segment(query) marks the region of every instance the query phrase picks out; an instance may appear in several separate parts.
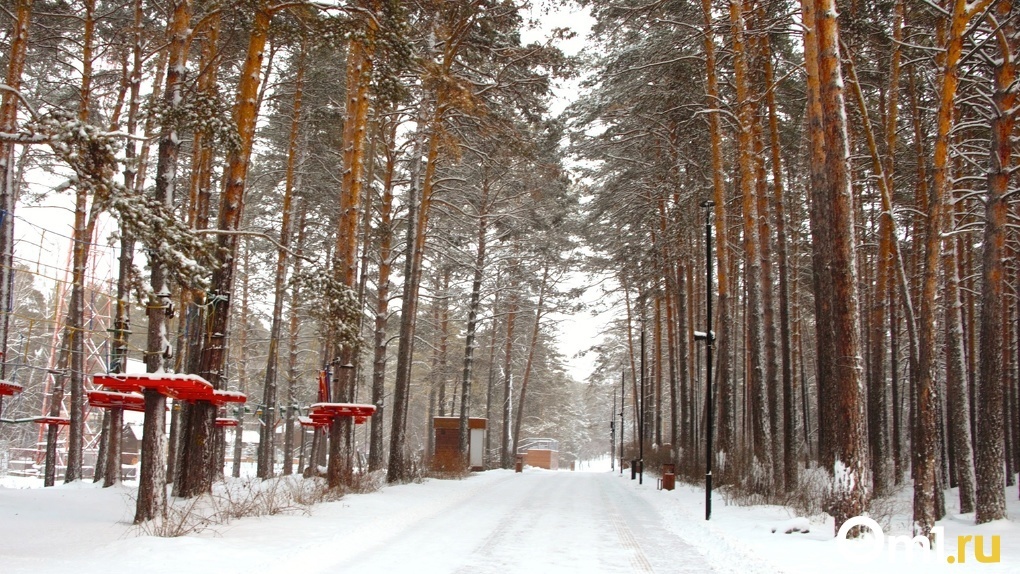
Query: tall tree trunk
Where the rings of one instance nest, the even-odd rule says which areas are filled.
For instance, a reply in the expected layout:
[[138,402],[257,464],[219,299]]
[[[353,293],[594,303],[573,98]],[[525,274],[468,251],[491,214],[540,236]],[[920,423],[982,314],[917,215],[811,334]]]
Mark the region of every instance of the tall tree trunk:
[[[387,479],[390,483],[403,481],[409,478],[404,452],[406,441],[406,419],[410,387],[410,371],[413,354],[413,342],[423,262],[427,238],[427,231],[435,185],[435,177],[441,142],[444,137],[441,125],[449,107],[443,91],[436,93],[437,98],[431,116],[427,121],[428,140],[424,171],[421,180],[421,195],[418,203],[416,217],[408,223],[408,250],[402,301],[400,337],[398,346],[394,402],[394,416],[391,429],[391,439]],[[453,54],[448,52],[444,57],[443,69],[448,73],[453,61]],[[411,185],[409,193],[415,194],[415,186]],[[427,103],[422,102],[423,112]]]
[[[238,229],[242,213],[248,162],[253,142],[263,55],[273,11],[260,4],[255,10],[246,56],[240,72],[234,111],[234,118],[239,136],[239,146],[228,153],[217,225],[217,265],[211,281],[209,307],[199,368],[199,373],[217,388],[223,386],[223,369],[227,351],[226,344],[238,242]],[[208,403],[197,402],[192,406],[187,426],[182,434],[180,484],[175,486],[180,496],[187,498],[210,491],[214,421],[217,410]]]
[[[706,453],[706,456],[732,455],[735,445],[735,422],[733,418],[733,398],[730,351],[732,347],[729,333],[728,318],[730,311],[729,268],[729,235],[727,223],[721,129],[719,119],[719,112],[723,107],[719,94],[716,68],[715,39],[711,0],[702,0],[702,9],[704,20],[704,46],[706,65],[706,86],[707,106],[712,111],[708,116],[711,144],[715,237],[715,251],[717,262],[717,299],[716,314],[724,320],[714,321],[716,336],[714,341],[709,340],[706,344],[717,346],[716,359],[718,367],[714,384],[718,387],[717,405],[707,405],[707,408],[717,409],[719,436],[715,444],[716,453]],[[727,469],[723,467],[719,469],[725,476]]]
[[[357,285],[358,210],[361,200],[365,145],[367,140],[369,105],[369,89],[374,61],[377,22],[373,15],[380,7],[379,0],[362,0],[356,6],[368,14],[362,23],[363,29],[348,42],[348,55],[346,67],[347,104],[342,139],[343,172],[341,182],[339,225],[335,250],[334,276],[344,285],[353,291]],[[351,418],[337,416],[330,427],[330,453],[327,475],[328,485],[334,489],[349,481],[352,467],[350,447]],[[337,365],[353,367],[357,354],[357,345],[348,338],[333,334],[333,355]],[[355,368],[341,368],[334,384],[336,398],[342,401],[352,400],[354,394]],[[341,319],[346,325],[360,325],[360,318],[346,313]]]
[[1002,27],[997,27],[996,40],[1000,49],[995,72],[987,186],[985,201],[985,229],[983,238],[980,331],[980,372],[976,411],[977,418],[976,487],[976,523],[980,524],[991,521],[1006,518],[1004,462],[1005,456],[1003,402],[1007,371],[1004,350],[1006,334],[1002,319],[1006,312],[1005,245],[1009,210],[1007,196],[1013,164],[1012,141],[1015,125],[1017,63],[1015,59],[1017,44],[1012,2],[1007,0],[998,3],[994,17]]
[[538,340],[546,293],[550,277],[549,260],[547,258],[543,268],[543,274],[539,289],[539,294],[536,307],[526,362],[521,384],[512,442],[512,452],[517,453],[526,404],[526,397],[528,385],[530,380],[534,362],[535,351],[538,345]]
[[[946,381],[949,432],[959,495],[959,513],[964,514],[974,512],[974,475],[971,443],[969,385],[965,373],[964,333],[963,314],[960,292],[957,259],[956,238],[950,237],[944,241],[945,309]],[[953,213],[949,213],[949,228],[954,227]]]
[[[856,68],[851,60],[847,65],[855,98],[863,120],[862,125],[870,153],[880,194],[879,241],[876,265],[877,270],[869,318],[870,328],[868,345],[868,402],[869,452],[871,459],[875,494],[880,495],[887,493],[890,485],[891,475],[890,462],[887,451],[885,361],[885,346],[887,296],[892,270],[896,270],[905,298],[909,297],[909,291],[901,262],[898,241],[895,235],[895,222],[892,212],[892,160],[888,158],[883,162],[867,109],[861,85],[856,74]],[[887,148],[895,149],[895,111],[890,111],[891,119],[887,118]],[[894,72],[898,73],[898,49],[894,52],[893,63]],[[899,84],[893,79],[891,91]],[[908,328],[912,331],[913,319],[908,322]],[[908,317],[912,316],[908,300]],[[892,101],[898,100],[891,95]]]
[[[492,307],[493,320],[490,328],[488,360],[489,369],[487,375],[485,416],[489,430],[485,434],[485,449],[484,462],[487,469],[492,468],[492,456],[495,450],[492,446],[493,435],[491,422],[493,418],[492,411],[496,380],[496,370],[497,334],[499,325],[496,318],[500,312],[500,291],[496,290]],[[501,275],[497,267],[496,284],[501,284]]]
[[[688,304],[683,264],[673,264],[677,259],[674,255],[673,242],[664,240],[660,244],[658,254],[662,263],[660,272],[665,282],[665,323],[670,399],[670,424],[669,441],[673,461],[679,463],[679,453],[683,450],[679,442],[684,409],[688,406],[683,394],[688,386],[688,312]],[[661,237],[666,238],[668,226],[665,197],[660,197],[657,203],[659,222],[659,233]]]
[[[652,338],[651,369],[651,387],[650,392],[653,396],[651,411],[652,428],[648,431],[654,448],[662,445],[662,341],[663,318],[661,287],[657,287],[656,292],[653,296]],[[659,278],[655,277],[657,283]]]
[[830,450],[826,459],[832,461],[834,476],[831,510],[837,530],[847,519],[861,514],[866,508],[871,495],[871,481],[867,442],[866,397],[862,389],[863,375],[861,361],[853,206],[849,164],[850,159],[842,76],[840,66],[839,36],[835,0],[816,0],[815,19],[818,65],[819,97],[824,125],[826,186],[815,191],[829,231],[821,244],[815,241],[815,249],[826,252],[825,260],[831,261],[831,291],[817,293],[816,297],[828,299],[832,332],[840,335],[830,339],[832,364],[830,381],[819,378],[819,388],[827,387],[826,397],[833,401]]
[[510,421],[512,412],[513,396],[513,361],[514,333],[517,314],[519,310],[518,277],[517,267],[520,263],[514,259],[510,264],[511,283],[509,287],[510,293],[507,305],[506,326],[506,335],[504,347],[503,383],[500,452],[501,468],[507,469],[512,467],[516,453],[512,446],[510,431]]
[[[195,130],[192,143],[192,159],[188,207],[188,224],[191,229],[200,230],[208,229],[211,205],[214,147],[206,130]],[[185,317],[179,322],[178,355],[175,365],[178,372],[198,372],[204,338],[205,307],[201,303],[204,294],[182,287],[180,308],[184,309]],[[206,32],[202,40],[197,85],[198,91],[208,96],[215,96],[219,66],[216,62],[220,51],[218,44],[222,17],[218,11],[211,15],[204,28]],[[168,442],[167,473],[171,482],[178,482],[181,437],[183,428],[191,415],[191,404],[176,400],[170,418],[170,434]]]
[[745,26],[741,0],[730,0],[729,8],[734,69],[739,126],[738,136],[739,178],[743,220],[744,284],[747,300],[748,383],[750,387],[750,409],[752,429],[752,488],[761,493],[770,493],[773,487],[773,458],[768,391],[766,387],[761,265],[760,246],[757,230],[758,216],[755,198],[755,173],[752,166],[754,110],[750,92],[744,38]]
[[[286,424],[284,438],[284,459],[283,472],[285,476],[292,474],[295,440],[294,416],[297,405],[297,398],[296,389],[299,379],[298,362],[299,345],[298,338],[300,326],[300,310],[301,290],[297,285],[291,289],[290,298],[290,313],[288,331],[288,363],[286,411]],[[294,274],[299,275],[301,271],[303,254],[306,241],[306,202],[299,199],[297,231],[296,255],[294,265]],[[303,444],[304,434],[303,427],[298,427],[298,433],[299,449],[303,457],[304,451]],[[296,189],[301,189],[301,175],[299,170],[295,184]]]
[[775,97],[775,83],[771,47],[766,34],[763,38],[765,93],[768,116],[776,230],[776,246],[778,270],[778,290],[779,322],[778,331],[780,352],[779,361],[783,402],[782,406],[784,474],[775,478],[783,481],[784,491],[791,492],[799,486],[799,460],[801,452],[799,436],[799,424],[796,405],[796,381],[793,374],[791,335],[788,241],[786,227],[785,194],[782,169],[782,151],[780,143],[778,119]]
[[687,344],[688,306],[686,292],[686,281],[676,279],[684,277],[684,269],[682,265],[678,268],[671,265],[667,268],[668,283],[673,285],[667,289],[666,304],[666,316],[667,352],[670,399],[670,424],[669,441],[674,462],[680,463],[679,453],[684,452],[680,441],[681,431],[686,435],[685,416],[688,403],[684,394],[690,385],[687,376],[688,363]]
[[[250,312],[251,251],[249,247],[247,238],[245,238],[242,248],[241,288],[240,307],[236,312],[235,325],[239,318],[239,325],[236,349],[237,355],[235,361],[239,391],[248,395],[250,378],[248,370],[248,362],[247,351],[249,347],[248,340],[250,330],[248,317]],[[240,478],[243,447],[243,416],[234,434],[231,476],[235,478]],[[271,409],[272,403],[263,402],[255,409],[255,414],[258,418],[260,429],[260,439],[262,430],[267,426],[272,425],[275,417]],[[219,458],[218,452],[213,458]],[[215,432],[219,433],[218,426]]]
[[[14,146],[13,142],[0,142],[0,213],[6,214],[0,220],[0,314],[0,379],[6,378],[8,332],[10,323],[10,312],[13,302],[12,284],[14,237],[14,215],[18,192],[15,175]],[[9,49],[5,83],[9,90],[0,90],[0,132],[11,133],[16,132],[18,97],[17,91],[21,86],[21,77],[25,66],[32,5],[32,0],[18,0],[14,9],[14,16],[9,37]]]
[[410,370],[413,351],[414,330],[417,310],[417,295],[420,278],[415,276],[415,258],[414,247],[417,242],[418,221],[422,215],[419,199],[422,159],[426,140],[427,100],[421,100],[418,115],[419,120],[410,171],[411,182],[408,188],[408,209],[405,240],[407,247],[404,264],[404,280],[402,295],[396,370],[392,404],[393,408],[387,469],[387,482],[406,481],[409,477],[409,469],[404,450],[406,443],[406,420],[410,391]]
[[[446,389],[450,382],[449,377],[448,353],[449,349],[449,285],[452,272],[451,266],[440,258],[437,267],[437,272],[438,287],[435,300],[437,313],[436,327],[438,331],[438,339],[436,371],[438,373],[440,396],[445,401],[440,410],[445,409]],[[452,416],[455,411],[456,396],[451,390],[451,404],[448,415]]]
[[[75,196],[74,239],[72,250],[72,287],[68,311],[68,320],[70,352],[70,423],[68,435],[68,451],[64,481],[68,483],[81,479],[85,424],[84,385],[85,344],[84,337],[85,270],[92,239],[92,235],[87,235],[86,222],[90,190],[80,183],[76,187]],[[84,5],[82,47],[82,78],[79,90],[79,106],[78,119],[84,124],[89,121],[89,108],[91,93],[95,23],[94,14],[95,0],[85,0]]]
[[470,438],[468,424],[470,395],[473,372],[475,344],[481,295],[482,282],[486,260],[489,213],[490,182],[487,168],[483,168],[483,175],[477,212],[478,224],[476,239],[476,250],[472,280],[472,284],[465,337],[465,348],[461,381],[461,409],[458,441],[461,458],[467,458]]
[[277,403],[277,376],[280,341],[283,325],[283,312],[291,237],[296,171],[300,162],[300,135],[302,100],[305,68],[305,52],[303,42],[298,57],[292,104],[285,185],[274,287],[274,304],[272,313],[262,402],[270,413],[269,424],[261,425],[257,467],[257,476],[261,478],[273,477],[274,472],[274,460],[275,420],[280,414],[273,410]]
[[941,75],[936,127],[937,131],[933,159],[933,178],[924,231],[924,254],[919,307],[919,344],[917,394],[917,417],[912,448],[914,453],[912,466],[915,477],[914,500],[914,527],[919,535],[929,536],[937,515],[935,496],[938,453],[937,414],[937,369],[935,329],[939,267],[947,197],[950,190],[949,139],[953,125],[955,102],[958,83],[958,63],[961,56],[964,32],[973,15],[971,6],[962,0],[955,0],[945,50],[941,57]]
[[[755,99],[759,102],[759,112],[753,115],[752,143],[753,149],[752,158],[755,177],[754,183],[757,217],[756,230],[759,247],[761,269],[760,282],[762,314],[764,377],[763,381],[767,392],[769,418],[768,423],[771,444],[773,487],[784,488],[784,430],[781,411],[783,392],[779,379],[779,354],[775,313],[776,305],[774,292],[775,274],[773,262],[772,233],[766,165],[765,137],[763,133],[764,114],[768,112],[767,103],[763,110],[760,103],[772,96],[774,78],[770,78],[771,60],[770,45],[765,32],[754,35],[748,43],[752,68],[748,85],[757,95]],[[747,9],[750,13],[752,29],[766,30],[766,18],[763,4],[746,2]]]
[[[139,486],[135,518],[136,524],[153,519],[165,504],[166,469],[164,456],[165,398],[155,390],[146,389],[145,394],[145,410]],[[146,371],[150,373],[162,372],[169,348],[166,326],[170,301],[165,266],[157,257],[150,261],[150,287],[153,294],[147,306],[148,328],[146,355]],[[190,29],[191,5],[190,0],[180,0],[174,7],[167,35],[170,39],[166,84],[163,94],[163,104],[172,108],[180,103]],[[164,126],[160,132],[155,187],[155,201],[169,208],[173,199],[176,180],[177,159],[179,151],[179,137],[173,126]]]
[[[825,221],[826,214],[824,204],[819,197],[826,187],[828,178],[825,168],[826,154],[821,97],[818,35],[817,26],[807,25],[804,31],[804,56],[807,79],[807,127],[810,137],[809,217],[813,247],[812,252],[813,290],[815,294],[831,293],[832,288],[831,263],[828,251],[820,247],[830,244],[829,229]],[[817,415],[817,429],[818,459],[824,467],[831,467],[833,462],[830,457],[829,426],[832,416],[833,400],[827,395],[828,387],[820,382],[832,380],[834,330],[830,298],[815,296],[814,300],[815,306],[816,380],[818,410]],[[817,20],[815,0],[801,0],[803,23],[813,23]]]
[[[110,355],[110,373],[125,373],[126,367],[130,326],[130,283],[133,267],[134,239],[124,231],[121,236],[114,324]],[[142,0],[135,0],[134,7],[132,62],[128,80],[129,104],[125,131],[132,135],[136,132],[140,103],[139,97],[142,69],[142,24],[144,16]],[[121,480],[121,433],[123,425],[123,408],[109,409],[109,420],[105,454],[103,486],[109,488]],[[137,177],[139,168],[136,164],[139,154],[135,142],[127,141],[125,147],[124,185],[126,194],[133,195],[137,192]]]
[[393,228],[393,184],[396,167],[396,133],[398,122],[395,118],[390,118],[386,131],[386,163],[380,210],[379,235],[379,254],[375,324],[373,351],[372,402],[377,408],[370,421],[369,471],[382,469],[384,458],[384,407],[385,379],[387,364],[387,329],[391,283]]

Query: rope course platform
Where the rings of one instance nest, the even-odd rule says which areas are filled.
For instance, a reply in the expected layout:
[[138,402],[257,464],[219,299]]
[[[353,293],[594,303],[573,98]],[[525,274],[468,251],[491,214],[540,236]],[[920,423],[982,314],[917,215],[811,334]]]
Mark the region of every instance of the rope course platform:
[[[375,405],[350,403],[335,403],[321,402],[310,405],[308,417],[298,417],[303,426],[327,426],[335,417],[353,417],[355,424],[363,424],[369,417],[373,415],[376,409]],[[303,419],[307,419],[313,422],[307,424]]]
[[137,393],[132,392],[128,393],[114,391],[96,390],[87,391],[88,402],[91,407],[104,409],[117,408],[137,412],[144,412],[144,397]]
[[245,394],[233,391],[215,390],[210,382],[197,375],[165,373],[146,373],[142,374],[93,374],[93,383],[114,392],[127,393],[141,393],[146,389],[153,389],[165,396],[186,402],[206,401],[218,406],[223,406],[229,403],[244,403],[247,399]]
[[[39,424],[65,426],[70,425],[70,418],[61,416],[40,416],[25,420],[30,422],[34,422]],[[19,420],[14,422],[20,422]]]
[[0,396],[11,396],[22,392],[23,388],[20,384],[4,380],[0,380]]

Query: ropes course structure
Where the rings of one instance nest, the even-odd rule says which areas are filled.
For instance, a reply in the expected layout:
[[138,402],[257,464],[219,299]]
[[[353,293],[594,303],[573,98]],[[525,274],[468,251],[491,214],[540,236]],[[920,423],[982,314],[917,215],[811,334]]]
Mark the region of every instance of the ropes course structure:
[[[66,364],[61,364],[62,341],[70,331],[66,324],[71,283],[72,250],[75,240],[71,235],[59,233],[58,226],[48,220],[44,226],[24,216],[15,216],[19,237],[15,245],[11,277],[12,300],[5,310],[10,326],[3,357],[3,373],[6,380],[23,388],[5,407],[0,433],[10,443],[11,472],[32,475],[43,461],[50,428],[56,427],[57,468],[64,468],[68,427],[63,421],[69,420],[70,398],[66,386],[71,374]],[[114,263],[119,249],[99,241],[116,231],[115,223],[109,218],[102,218],[90,239],[88,264],[85,272],[82,334],[85,353],[83,380],[89,380],[87,374],[107,371],[116,278]],[[84,448],[87,466],[95,458],[101,434],[102,411],[85,405]],[[37,429],[15,423],[39,422]],[[130,348],[140,355],[144,350],[136,345]]]

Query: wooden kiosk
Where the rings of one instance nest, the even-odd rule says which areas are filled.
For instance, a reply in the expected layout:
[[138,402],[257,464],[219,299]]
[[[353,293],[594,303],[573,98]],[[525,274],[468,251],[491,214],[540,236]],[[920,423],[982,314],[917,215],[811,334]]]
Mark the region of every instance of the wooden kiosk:
[[[433,417],[434,447],[431,460],[431,469],[441,471],[452,471],[463,470],[464,466],[459,457],[459,439],[460,417]],[[487,428],[487,418],[468,418],[469,439],[468,450],[469,454],[468,469],[474,471],[484,470],[484,456],[485,435]]]

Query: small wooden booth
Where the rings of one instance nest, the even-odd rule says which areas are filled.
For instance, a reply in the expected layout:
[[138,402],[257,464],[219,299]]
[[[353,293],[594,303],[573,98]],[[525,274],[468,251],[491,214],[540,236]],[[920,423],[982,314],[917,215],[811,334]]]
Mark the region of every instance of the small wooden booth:
[[[431,469],[442,471],[454,471],[463,469],[463,463],[459,457],[459,439],[460,417],[433,417],[434,445],[431,462]],[[487,418],[468,418],[469,435],[468,452],[468,469],[474,471],[484,470],[484,450],[487,426]]]
[[551,470],[558,470],[558,441],[550,438],[523,439],[517,451],[518,456],[523,456],[523,461],[524,465]]

